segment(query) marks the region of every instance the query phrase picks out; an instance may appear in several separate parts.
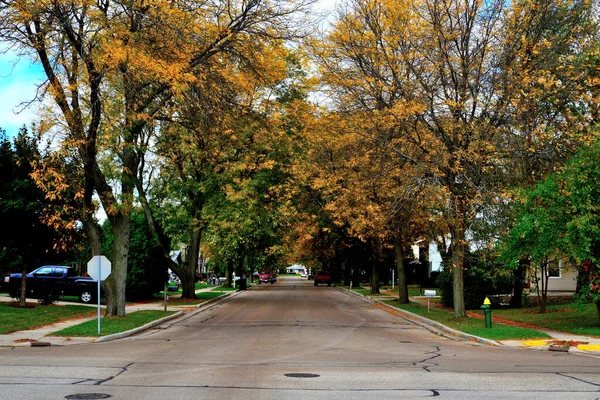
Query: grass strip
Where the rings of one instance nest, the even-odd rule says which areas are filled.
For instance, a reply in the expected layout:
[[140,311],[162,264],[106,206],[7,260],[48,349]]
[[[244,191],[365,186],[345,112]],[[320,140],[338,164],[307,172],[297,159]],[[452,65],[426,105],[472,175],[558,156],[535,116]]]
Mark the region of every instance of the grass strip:
[[167,304],[169,306],[176,306],[195,305],[200,304],[212,299],[222,296],[224,294],[216,291],[211,291],[209,292],[204,292],[196,293],[196,299],[189,299],[183,300],[177,299],[169,300]]
[[595,304],[573,304],[553,305],[547,307],[547,313],[541,315],[538,308],[510,309],[492,310],[492,316],[504,319],[559,331],[588,336],[600,336],[600,319]]
[[221,292],[235,291],[239,288],[237,286],[236,288],[230,287],[218,286],[211,290],[214,292],[218,292],[223,291]]
[[103,317],[101,320],[101,331],[98,335],[97,324],[97,319],[94,319],[50,334],[53,336],[83,337],[95,337],[108,335],[127,331],[141,326],[161,318],[174,314],[175,311],[143,310],[128,314],[124,317]]
[[86,306],[72,305],[40,305],[33,302],[32,307],[21,308],[13,306],[12,303],[0,303],[0,335],[22,330],[27,330],[70,319],[92,315],[95,313],[94,309]]
[[426,307],[413,302],[409,304],[401,304],[396,300],[392,300],[383,302],[394,307],[406,310],[416,314],[438,322],[453,329],[477,336],[493,340],[514,340],[537,339],[543,339],[550,338],[550,336],[542,332],[532,329],[500,324],[493,322],[492,328],[485,328],[484,321],[479,319],[471,318],[467,318],[455,319],[453,313],[447,311],[432,308],[428,311]]

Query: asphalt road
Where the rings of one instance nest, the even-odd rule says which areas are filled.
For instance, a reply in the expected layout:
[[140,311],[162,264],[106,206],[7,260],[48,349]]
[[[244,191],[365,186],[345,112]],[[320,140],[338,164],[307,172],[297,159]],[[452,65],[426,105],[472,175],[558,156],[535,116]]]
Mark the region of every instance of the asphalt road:
[[454,341],[439,336],[344,292],[323,286],[317,287],[299,278],[284,278],[274,285],[261,285],[206,310],[127,339],[104,343],[95,343],[60,347],[0,349],[0,399],[77,399],[104,398],[133,400],[142,399],[416,399],[434,397],[450,399],[600,399],[600,359],[594,356],[489,346],[475,343]]

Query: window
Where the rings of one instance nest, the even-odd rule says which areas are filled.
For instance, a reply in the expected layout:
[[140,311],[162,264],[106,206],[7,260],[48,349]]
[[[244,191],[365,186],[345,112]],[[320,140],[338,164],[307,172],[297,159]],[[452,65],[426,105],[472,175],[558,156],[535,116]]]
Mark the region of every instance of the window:
[[555,260],[548,263],[547,274],[548,272],[548,277],[553,278],[561,278],[560,262],[559,260]]
[[46,268],[41,268],[35,272],[35,275],[43,275],[50,276],[52,273],[52,268],[50,267],[44,267]]

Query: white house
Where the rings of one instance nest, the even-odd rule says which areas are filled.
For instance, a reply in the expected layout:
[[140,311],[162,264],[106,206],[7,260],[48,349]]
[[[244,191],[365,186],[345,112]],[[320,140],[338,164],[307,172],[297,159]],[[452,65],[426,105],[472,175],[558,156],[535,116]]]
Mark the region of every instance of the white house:
[[286,268],[286,273],[293,274],[306,274],[307,272],[306,267],[302,266],[304,265],[297,264],[295,264],[291,266]]

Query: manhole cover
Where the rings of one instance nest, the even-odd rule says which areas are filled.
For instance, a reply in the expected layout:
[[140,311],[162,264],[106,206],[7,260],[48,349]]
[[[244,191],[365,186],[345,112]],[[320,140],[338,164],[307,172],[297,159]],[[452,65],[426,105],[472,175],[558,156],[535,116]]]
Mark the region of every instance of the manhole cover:
[[99,393],[81,393],[79,394],[75,394],[66,396],[65,399],[74,400],[91,400],[102,399],[106,399],[111,397],[111,395]]
[[298,378],[316,378],[321,376],[317,374],[305,373],[288,373],[283,375],[287,376],[285,377]]

